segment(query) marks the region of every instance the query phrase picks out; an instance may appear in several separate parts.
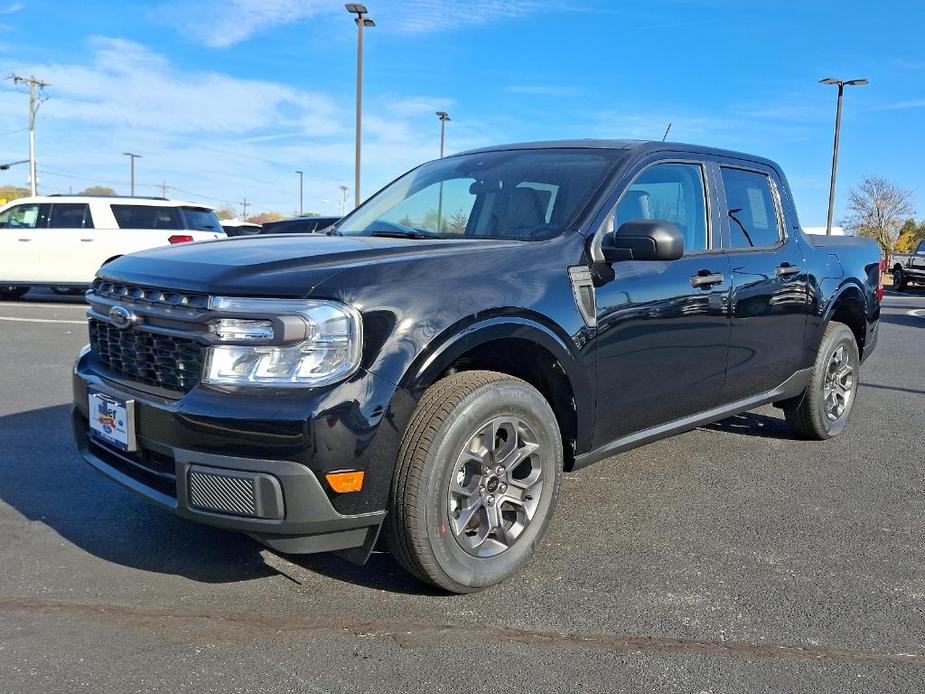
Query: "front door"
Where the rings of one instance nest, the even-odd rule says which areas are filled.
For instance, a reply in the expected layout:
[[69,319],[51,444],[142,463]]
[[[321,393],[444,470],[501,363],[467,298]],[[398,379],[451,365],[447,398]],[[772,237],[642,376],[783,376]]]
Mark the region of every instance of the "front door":
[[805,365],[804,338],[810,303],[804,255],[796,237],[786,233],[777,185],[770,170],[743,168],[736,166],[720,166],[725,196],[724,213],[732,281],[732,316],[727,377],[722,400],[732,402],[774,389]]
[[45,277],[43,268],[41,264],[39,248],[47,217],[47,206],[33,203],[24,203],[11,207],[0,214],[0,282],[11,284],[17,282],[42,282]]
[[637,219],[666,219],[679,227],[685,236],[685,256],[675,261],[626,261],[613,263],[614,278],[596,289],[597,313],[598,396],[594,446],[600,446],[621,437],[714,407],[724,384],[729,332],[728,301],[731,287],[728,258],[722,251],[718,233],[714,236],[710,211],[716,200],[707,188],[707,164],[695,160],[651,163],[637,175],[606,222],[608,230]]

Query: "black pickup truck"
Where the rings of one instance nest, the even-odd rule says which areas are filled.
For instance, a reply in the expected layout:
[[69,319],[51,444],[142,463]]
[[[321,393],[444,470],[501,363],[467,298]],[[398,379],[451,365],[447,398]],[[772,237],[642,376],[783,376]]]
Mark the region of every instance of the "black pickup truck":
[[860,364],[876,347],[881,294],[878,248],[872,240],[804,235],[786,179],[776,164],[762,158],[702,147],[658,142],[580,140],[510,145],[471,151],[422,165],[387,186],[323,235],[247,237],[149,250],[106,263],[87,294],[90,340],[74,369],[74,427],[81,454],[96,469],[184,518],[245,532],[279,552],[333,552],[362,563],[383,533],[398,562],[422,580],[453,592],[470,592],[499,582],[528,561],[550,522],[563,473],[651,441],[769,403],[781,407],[797,436],[825,440],[844,430],[857,392]]

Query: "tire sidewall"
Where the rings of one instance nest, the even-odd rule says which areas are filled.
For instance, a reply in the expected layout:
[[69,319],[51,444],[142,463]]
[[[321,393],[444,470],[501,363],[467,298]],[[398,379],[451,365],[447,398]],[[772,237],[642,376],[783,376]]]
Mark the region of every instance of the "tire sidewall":
[[[840,434],[847,425],[855,402],[859,384],[860,370],[860,359],[856,341],[852,332],[847,326],[838,325],[830,332],[816,367],[813,386],[817,391],[817,396],[814,400],[814,410],[812,414],[818,425],[819,430],[825,433],[828,439]],[[824,387],[828,366],[834,352],[842,345],[846,346],[849,360],[853,370],[853,385],[849,401],[844,414],[837,421],[830,420],[825,412],[824,399]]]
[[[528,384],[512,380],[481,387],[465,398],[453,412],[436,436],[429,454],[426,494],[425,533],[436,564],[449,578],[465,590],[475,590],[500,582],[515,572],[531,557],[549,524],[557,500],[563,463],[561,438],[554,415],[545,399]],[[448,521],[448,487],[451,475],[455,474],[458,455],[473,435],[492,418],[505,415],[516,416],[524,420],[536,435],[543,457],[544,484],[534,518],[512,546],[496,556],[480,558],[469,554],[457,542]]]

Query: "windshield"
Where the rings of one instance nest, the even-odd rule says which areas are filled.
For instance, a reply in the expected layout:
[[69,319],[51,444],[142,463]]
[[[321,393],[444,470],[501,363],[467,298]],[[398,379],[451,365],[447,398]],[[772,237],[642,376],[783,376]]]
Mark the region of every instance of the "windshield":
[[467,237],[472,238],[538,240],[556,236],[571,225],[623,155],[619,150],[593,149],[548,149],[499,151],[449,157],[422,165],[391,184],[336,226],[334,232],[346,235],[389,235],[425,238]]

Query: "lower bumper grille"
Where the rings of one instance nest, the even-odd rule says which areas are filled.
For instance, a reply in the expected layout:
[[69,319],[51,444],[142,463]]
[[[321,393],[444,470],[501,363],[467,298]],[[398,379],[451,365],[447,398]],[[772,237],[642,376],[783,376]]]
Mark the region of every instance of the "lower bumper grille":
[[188,392],[199,382],[203,366],[203,347],[194,340],[151,333],[130,328],[121,330],[97,320],[89,320],[90,341],[93,352],[105,366],[130,380],[174,391]]

